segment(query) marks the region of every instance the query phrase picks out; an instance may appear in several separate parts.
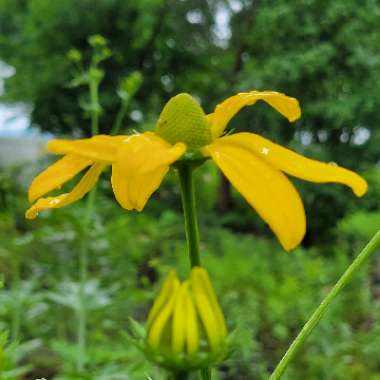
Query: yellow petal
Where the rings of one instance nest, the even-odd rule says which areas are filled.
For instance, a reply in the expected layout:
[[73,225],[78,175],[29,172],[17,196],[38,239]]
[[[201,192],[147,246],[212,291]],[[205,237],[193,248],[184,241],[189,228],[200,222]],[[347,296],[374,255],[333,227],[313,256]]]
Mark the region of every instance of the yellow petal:
[[188,292],[187,290],[189,285],[188,281],[184,281],[181,285],[176,297],[174,304],[173,318],[172,325],[172,349],[174,353],[179,353],[184,351],[186,334],[186,303],[186,296],[188,296]]
[[207,272],[206,270],[200,267],[194,267],[192,270],[193,276],[197,278],[198,283],[202,286],[204,291],[208,298],[211,306],[216,317],[220,334],[224,338],[227,334],[227,330],[223,314],[221,310]]
[[198,327],[196,311],[193,299],[188,289],[185,297],[186,303],[186,340],[187,352],[190,354],[197,352],[199,349],[199,331]]
[[34,178],[29,188],[28,195],[30,203],[34,201],[38,198],[53,190],[61,187],[61,185],[68,181],[93,162],[91,160],[71,154],[69,154],[60,159],[46,169]]
[[148,332],[148,343],[153,349],[157,349],[160,345],[161,339],[163,335],[164,330],[172,315],[177,292],[178,292],[178,288],[172,292],[170,298],[158,313],[156,317],[152,322],[151,326]]
[[149,313],[147,322],[148,330],[152,322],[162,307],[168,301],[171,296],[172,292],[176,291],[180,284],[176,274],[174,270],[172,270],[167,277],[158,295],[155,300],[153,305]]
[[116,162],[112,166],[112,175],[111,180],[114,193],[117,200],[124,209],[131,210],[135,209],[141,211],[151,195],[159,186],[169,169],[170,164],[174,163],[185,152],[186,148],[183,143],[178,143],[172,146],[160,137],[150,132],[131,136],[121,144]]
[[212,135],[214,139],[220,136],[223,132],[228,123],[237,112],[239,112],[242,107],[255,104],[259,100],[264,101],[275,109],[291,122],[296,120],[301,116],[301,111],[297,99],[285,95],[281,93],[270,91],[265,91],[261,92],[257,91],[252,91],[244,93],[240,93],[227,99],[215,107],[214,114],[208,115],[208,121],[211,123]]
[[37,217],[39,212],[46,209],[59,208],[66,206],[82,198],[86,193],[90,191],[97,181],[101,173],[105,166],[104,164],[96,163],[91,166],[91,167],[82,178],[79,182],[70,193],[66,193],[55,197],[49,197],[40,199],[26,211],[25,217],[28,219],[33,219]]
[[211,157],[236,189],[242,194],[247,201],[258,213],[271,228],[285,249],[290,250],[296,247],[301,241],[305,233],[306,225],[306,221],[305,214],[302,202],[296,190],[284,174],[257,156],[248,151],[236,145],[230,144],[223,138],[218,140],[203,149],[204,154]]
[[48,150],[57,154],[73,154],[90,159],[94,161],[98,161],[110,163],[116,159],[118,149],[121,144],[129,136],[116,136],[98,135],[91,138],[74,140],[52,140],[48,142]]
[[208,340],[211,349],[217,349],[222,342],[223,338],[218,324],[218,320],[215,314],[211,303],[197,274],[192,269],[191,276],[191,280],[192,292],[194,297],[195,305],[205,330]]
[[239,133],[221,138],[225,143],[237,145],[252,152],[275,167],[288,174],[308,181],[320,183],[339,183],[349,186],[358,197],[362,196],[366,193],[368,186],[366,181],[360,176],[354,172],[333,164],[325,163],[307,158],[279,145],[272,142],[258,135],[250,133]]

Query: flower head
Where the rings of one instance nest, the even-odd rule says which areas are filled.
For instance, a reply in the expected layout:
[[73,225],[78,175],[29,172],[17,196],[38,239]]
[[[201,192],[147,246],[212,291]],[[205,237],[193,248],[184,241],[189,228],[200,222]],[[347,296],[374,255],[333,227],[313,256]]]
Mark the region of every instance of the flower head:
[[[50,151],[65,156],[34,179],[29,190],[29,199],[36,202],[26,213],[26,218],[33,219],[43,209],[63,207],[83,197],[97,181],[102,170],[108,165],[112,165],[112,174],[111,181],[115,197],[122,207],[128,210],[142,210],[151,195],[159,186],[172,164],[179,159],[189,159],[194,156],[201,156],[212,159],[236,189],[258,213],[270,227],[286,250],[294,249],[302,241],[306,228],[306,220],[304,208],[298,193],[285,174],[313,182],[322,183],[339,183],[349,186],[357,196],[363,196],[367,190],[367,183],[361,176],[344,168],[303,157],[295,152],[274,143],[256,134],[247,132],[223,135],[229,122],[244,106],[253,105],[259,100],[264,101],[291,122],[297,120],[301,114],[299,105],[296,99],[277,92],[266,91],[264,92],[252,91],[235,95],[220,103],[211,114],[206,115],[196,100],[187,94],[179,94],[168,101],[159,118],[155,131],[127,136],[96,136],[92,138],[72,141],[66,140],[53,140],[47,145]],[[54,197],[40,198],[52,190],[58,188],[85,168],[89,168],[77,186],[69,193]]]
[[158,364],[175,369],[184,369],[199,368],[221,360],[226,355],[226,343],[227,331],[223,315],[219,305],[206,270],[199,267],[193,267],[190,279],[180,283],[174,271],[169,274],[149,313],[147,325],[147,352]]
[[156,127],[156,133],[171,144],[174,144],[180,142],[186,144],[188,150],[195,150],[212,142],[212,134],[211,129],[205,114],[199,104],[189,94],[183,93],[171,98],[162,111]]

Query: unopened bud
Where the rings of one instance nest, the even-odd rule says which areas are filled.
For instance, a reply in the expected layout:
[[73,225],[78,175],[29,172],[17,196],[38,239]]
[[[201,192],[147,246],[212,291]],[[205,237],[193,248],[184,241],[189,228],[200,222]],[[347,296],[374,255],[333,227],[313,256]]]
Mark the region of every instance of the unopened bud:
[[174,271],[169,274],[148,316],[146,350],[152,360],[161,366],[175,370],[192,370],[207,367],[220,361],[225,357],[227,351],[226,344],[227,331],[223,315],[207,273],[203,268],[193,267],[190,279],[181,283],[178,279]]

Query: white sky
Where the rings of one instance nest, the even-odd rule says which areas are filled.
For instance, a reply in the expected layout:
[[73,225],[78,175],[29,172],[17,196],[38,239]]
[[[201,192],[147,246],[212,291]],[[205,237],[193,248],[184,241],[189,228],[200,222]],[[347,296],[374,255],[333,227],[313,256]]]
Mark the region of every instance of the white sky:
[[[26,106],[22,104],[16,104],[8,105],[4,103],[0,103],[0,136],[19,136],[24,134],[30,123],[28,110]],[[5,64],[4,62],[0,61],[0,97],[3,93],[3,83],[4,79],[14,75],[15,71],[11,66]]]

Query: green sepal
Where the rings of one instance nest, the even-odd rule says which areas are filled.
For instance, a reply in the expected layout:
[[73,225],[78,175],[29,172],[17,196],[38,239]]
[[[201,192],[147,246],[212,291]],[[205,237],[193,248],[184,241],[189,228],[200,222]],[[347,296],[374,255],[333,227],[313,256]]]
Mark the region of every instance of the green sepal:
[[146,337],[146,330],[144,326],[137,321],[130,317],[129,318],[129,326],[131,333],[134,338],[138,340],[143,339],[143,341]]
[[137,321],[130,317],[129,316],[128,326],[127,330],[122,332],[122,335],[125,340],[130,344],[134,346],[140,351],[144,354],[145,354],[146,330],[144,326]]
[[198,150],[192,150],[194,151],[189,151],[184,154],[181,158],[171,165],[172,167],[177,169],[181,167],[183,165],[189,165],[194,169],[201,165],[210,158],[208,157],[204,157],[200,151]]
[[146,342],[143,350],[146,358],[157,365],[170,371],[193,371],[214,366],[229,357],[232,351],[228,336],[224,343],[219,346],[217,350],[209,351],[200,349],[199,351],[192,354],[178,353],[173,353],[170,347],[157,349],[153,350]]

